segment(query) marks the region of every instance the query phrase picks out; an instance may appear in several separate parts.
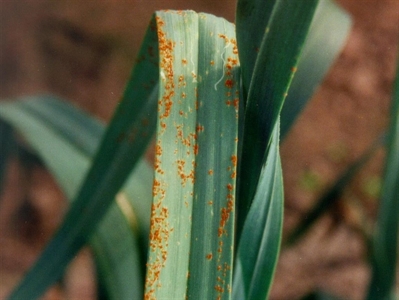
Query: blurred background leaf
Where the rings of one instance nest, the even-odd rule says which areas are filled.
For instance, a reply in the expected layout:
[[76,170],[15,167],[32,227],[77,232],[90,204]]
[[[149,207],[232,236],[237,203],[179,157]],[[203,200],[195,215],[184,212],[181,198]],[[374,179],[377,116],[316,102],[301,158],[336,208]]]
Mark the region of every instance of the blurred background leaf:
[[371,257],[372,273],[367,299],[395,299],[395,282],[397,266],[398,247],[399,213],[399,61],[397,64],[396,79],[394,85],[391,109],[391,118],[387,136],[387,152],[383,185],[380,200],[378,216],[373,241]]
[[63,274],[65,268],[69,262],[87,241],[107,211],[115,196],[146,149],[155,129],[157,95],[158,61],[156,55],[148,55],[148,46],[157,49],[157,41],[156,34],[149,30],[142,47],[141,54],[142,59],[136,64],[122,100],[107,130],[91,167],[76,197],[62,224],[37,261],[11,295],[9,299],[37,298],[53,283]]
[[14,147],[15,145],[12,128],[6,123],[1,120],[0,121],[0,196],[2,193],[3,187],[7,170],[8,161],[10,156],[11,156],[15,149]]
[[288,91],[288,95],[284,103],[281,113],[281,140],[285,137],[296,120],[322,81],[328,71],[342,50],[348,38],[352,23],[349,15],[333,1],[328,0],[324,0],[319,2],[313,19],[297,66],[297,70]]
[[[31,146],[39,152],[45,163],[54,175],[66,194],[68,199],[72,199],[78,188],[89,166],[91,159],[104,131],[104,126],[93,118],[59,99],[49,96],[29,98],[3,105],[1,114],[24,136]],[[119,297],[138,296],[142,295],[143,262],[145,250],[143,245],[138,245],[140,232],[137,227],[137,221],[126,213],[126,203],[132,212],[136,208],[141,220],[145,220],[142,224],[149,224],[149,209],[151,190],[151,170],[144,160],[139,165],[124,189],[128,191],[127,196],[120,195],[125,202],[124,206],[114,204],[93,236],[90,242],[99,274],[99,280],[111,300]],[[147,203],[147,209],[143,212],[143,204],[135,205],[142,202]],[[135,190],[135,185],[140,187]]]

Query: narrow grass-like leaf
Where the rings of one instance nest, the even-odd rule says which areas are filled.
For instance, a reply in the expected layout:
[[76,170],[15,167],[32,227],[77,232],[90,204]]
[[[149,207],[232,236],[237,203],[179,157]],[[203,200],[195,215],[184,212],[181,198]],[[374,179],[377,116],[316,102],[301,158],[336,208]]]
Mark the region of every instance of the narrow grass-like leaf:
[[298,63],[297,70],[289,89],[288,94],[281,112],[281,140],[285,137],[291,127],[313,94],[342,48],[345,42],[351,27],[351,21],[350,16],[332,1],[328,0],[319,1],[319,4],[317,8]]
[[[80,183],[87,171],[93,153],[88,153],[99,143],[103,131],[103,125],[69,105],[49,96],[41,98],[30,98],[25,101],[18,101],[7,104],[1,104],[1,115],[10,122],[41,155],[46,164],[55,176],[70,200],[75,195]],[[132,230],[131,225],[121,210],[114,203],[90,241],[100,274],[100,279],[110,299],[141,297],[142,293],[142,268],[140,264],[139,250],[137,246],[137,237]],[[148,181],[152,181],[146,163],[141,162],[125,187],[129,191],[127,198],[133,199],[132,206],[138,202],[149,202],[150,190],[150,183],[147,181],[147,189],[144,193],[142,179],[146,177]],[[132,184],[141,186],[137,189],[131,188]],[[144,224],[149,224],[147,211],[147,220]],[[86,134],[89,139],[83,139]],[[82,138],[75,139],[75,135]],[[36,276],[42,276],[39,272]]]
[[1,200],[2,189],[3,191],[3,186],[7,169],[8,160],[13,151],[14,145],[14,141],[12,128],[6,123],[1,120],[0,121],[0,198]]
[[283,182],[281,165],[279,151],[279,121],[273,132],[272,141],[268,155],[264,163],[259,182],[252,205],[243,229],[243,233],[238,245],[238,249],[233,289],[233,293],[234,299],[245,299],[250,300],[263,299],[267,299],[273,278],[279,252],[281,240],[283,213]]
[[[72,105],[61,100],[53,96],[44,95],[39,97],[27,97],[15,104],[19,108],[38,120],[42,121],[47,126],[75,148],[80,153],[85,156],[91,161],[100,142],[105,130],[104,125],[100,122]],[[138,170],[133,173],[123,188],[132,204],[140,226],[139,230],[143,235],[147,235],[149,227],[150,204],[147,200],[131,201],[139,195],[146,195],[148,192],[148,186],[151,186],[152,176],[146,163],[141,162]],[[61,160],[55,157],[49,164],[53,172],[57,177],[63,188],[65,188],[70,199],[75,195],[86,172],[77,172],[76,167],[80,170],[87,170],[87,164],[83,165],[72,166],[56,165]],[[67,179],[63,179],[66,167],[71,170]],[[156,97],[155,90],[151,96],[154,101]],[[37,145],[38,149],[43,149],[46,145]],[[73,175],[74,171],[79,174],[79,176]],[[45,157],[49,154],[44,155],[45,152],[41,152]]]
[[195,99],[198,76],[197,62],[198,56],[198,15],[194,12],[167,12],[157,12],[150,25],[158,31],[160,61],[160,98],[158,106],[158,113],[154,183],[153,184],[153,199],[151,219],[149,254],[145,287],[145,299],[167,298],[174,299],[184,298],[188,273],[188,256],[190,249],[191,215],[193,198],[194,168],[196,148],[195,137],[196,106]]
[[39,259],[12,294],[10,299],[23,299],[27,298],[34,299],[41,295],[45,289],[59,278],[67,265],[77,252],[87,241],[100,221],[107,211],[114,198],[129,174],[140,158],[146,148],[155,128],[156,110],[157,97],[150,97],[152,90],[157,86],[158,72],[157,41],[155,32],[150,29],[147,34],[136,65],[122,100],[110,124],[93,163],[75,200],[67,214],[60,228],[45,249]]
[[239,97],[239,73],[238,56],[235,39],[235,29],[233,25],[224,20],[210,15],[200,14],[199,25],[199,69],[198,98],[197,124],[196,128],[198,152],[195,163],[195,177],[191,243],[189,271],[188,294],[188,299],[231,299],[235,207],[235,200],[237,165],[238,123]]
[[237,41],[240,52],[239,50],[240,61],[243,62],[241,67],[242,79],[243,96],[246,102],[247,97],[256,61],[264,36],[265,32],[270,20],[274,8],[278,0],[271,0],[267,1],[261,0],[240,0],[237,2],[236,17],[236,29]]
[[399,205],[399,62],[398,60],[396,77],[392,102],[391,117],[390,125],[388,131],[387,154],[384,178],[379,211],[375,232],[372,251],[372,275],[367,299],[394,299],[394,293],[397,256],[398,255]]
[[[280,160],[278,151],[279,135],[279,116],[298,62],[300,52],[311,23],[318,1],[300,1],[278,0],[274,4],[269,20],[265,29],[258,55],[254,67],[248,91],[245,113],[245,123],[241,159],[242,163],[239,167],[239,186],[237,235],[239,244],[234,282],[234,299],[263,299],[267,297],[271,284],[280,248],[282,223],[283,201],[283,187]],[[251,60],[245,56],[240,58],[243,68],[251,67]],[[266,1],[255,1],[250,2],[266,7]],[[268,8],[262,9],[258,7],[256,13],[262,14],[264,10],[269,12]],[[238,45],[239,49],[244,42],[238,37]],[[236,26],[247,26],[244,21]],[[245,5],[250,8],[249,2]]]
[[[317,0],[296,1],[286,0],[278,0],[275,4],[262,41],[254,68],[248,93],[248,99],[246,104],[242,159],[245,165],[240,166],[240,186],[238,202],[238,219],[237,232],[239,238],[258,183],[263,161],[270,143],[273,128],[279,115],[291,81],[296,69],[297,62],[317,4]],[[240,57],[241,65],[250,64],[245,60]],[[257,13],[262,14],[264,9],[259,9]],[[243,42],[238,39],[238,48]],[[259,1],[266,5],[267,1]],[[244,22],[239,26],[247,26]]]
[[311,210],[297,226],[287,239],[287,244],[292,245],[310,229],[313,224],[337,202],[345,189],[350,183],[353,178],[357,175],[362,168],[370,159],[379,147],[381,147],[385,142],[385,134],[376,140],[361,156],[360,158],[355,161],[344,170],[341,175],[339,175],[337,180],[316,202],[316,203]]
[[238,59],[233,25],[222,19],[210,15],[191,12],[157,12],[156,17],[160,48],[161,76],[160,85],[164,90],[160,96],[156,147],[155,174],[153,192],[154,198],[152,210],[149,257],[146,282],[146,299],[186,299],[229,299],[231,295],[234,225],[234,207],[237,154],[237,143],[239,94]]

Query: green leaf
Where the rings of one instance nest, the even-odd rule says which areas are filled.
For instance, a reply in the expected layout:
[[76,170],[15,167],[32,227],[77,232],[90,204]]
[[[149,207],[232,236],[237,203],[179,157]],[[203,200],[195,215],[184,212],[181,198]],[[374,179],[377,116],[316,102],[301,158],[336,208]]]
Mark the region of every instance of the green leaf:
[[156,13],[153,26],[157,26],[160,47],[161,85],[162,90],[158,108],[159,113],[157,131],[155,169],[149,255],[146,283],[146,299],[168,298],[173,299],[182,299],[186,296],[191,299],[229,299],[231,292],[234,226],[234,203],[237,154],[238,92],[238,59],[234,36],[234,26],[226,21],[206,14],[197,14],[193,12],[173,12],[169,11]]
[[[276,0],[272,8],[268,6],[267,1],[256,0],[252,1],[243,0],[238,2],[238,7],[242,7],[262,16],[252,16],[240,22],[237,19],[237,32],[245,31],[239,27],[248,27],[263,32],[262,42],[254,66],[252,59],[247,56],[241,55],[241,46],[246,47],[243,35],[237,35],[241,64],[243,69],[253,69],[249,86],[244,89],[244,94],[248,89],[247,101],[245,109],[245,120],[239,178],[238,217],[237,231],[238,243],[238,252],[234,282],[234,299],[263,299],[267,297],[272,281],[280,247],[281,238],[283,203],[283,187],[280,160],[278,151],[279,133],[279,116],[291,82],[296,69],[300,52],[311,23],[318,1],[300,1]],[[265,18],[269,18],[265,28],[259,28],[250,25],[252,19],[257,20],[263,16],[265,11]],[[256,49],[252,49],[252,55],[256,55]],[[246,12],[239,12],[237,16],[246,14]]]
[[7,169],[8,161],[9,158],[13,151],[15,142],[14,143],[14,139],[12,129],[9,125],[4,122],[0,120],[0,196],[1,196],[5,179]]
[[235,299],[267,299],[272,282],[280,248],[281,240],[284,201],[283,188],[283,182],[281,164],[279,152],[279,123],[277,123],[273,133],[273,137],[269,152],[263,166],[259,182],[252,205],[243,228],[243,233],[238,246],[238,252],[234,277],[233,295]]
[[158,62],[156,33],[150,29],[147,33],[138,60],[126,89],[122,100],[106,132],[94,161],[73,204],[67,214],[63,223],[38,260],[11,296],[10,299],[21,299],[28,295],[30,299],[35,299],[43,293],[47,287],[56,281],[61,275],[69,262],[87,241],[107,211],[114,198],[129,174],[140,158],[146,148],[155,129],[156,111],[157,98],[156,93],[158,74]]
[[319,2],[312,22],[298,63],[297,70],[290,86],[287,97],[281,112],[281,139],[284,138],[308,102],[343,47],[350,30],[352,22],[349,15],[332,1],[328,0],[324,0]]
[[[87,171],[95,147],[98,143],[104,131],[103,125],[75,108],[55,98],[46,96],[29,98],[24,101],[16,101],[9,104],[1,104],[1,115],[12,123],[31,145],[39,152],[70,200],[76,192],[84,175]],[[124,216],[125,207],[118,208],[114,203],[90,241],[100,274],[100,279],[111,299],[117,299],[129,297],[142,297],[142,268],[140,264],[139,250],[137,246],[137,237],[128,221]],[[132,200],[129,204],[137,208],[138,215],[143,214],[137,202],[149,202],[150,190],[149,181],[145,192],[142,179],[146,178],[151,182],[151,174],[148,178],[148,167],[143,161],[136,169],[125,188],[128,192],[127,197]],[[140,189],[132,189],[132,185],[141,185]],[[147,220],[144,224],[149,224],[148,207],[147,205]],[[44,273],[37,273],[36,276],[41,277]],[[121,193],[119,203],[124,199]]]
[[235,29],[233,25],[222,19],[208,15],[200,14],[199,27],[199,67],[198,72],[201,79],[198,84],[199,105],[197,113],[197,136],[198,154],[196,158],[195,177],[189,271],[188,294],[189,299],[231,299],[233,256],[237,160],[239,92],[238,87],[239,80],[238,57],[235,42]]
[[388,140],[386,164],[379,211],[374,237],[372,256],[372,276],[367,299],[394,299],[394,294],[396,267],[398,249],[399,205],[399,107],[399,63],[398,61],[392,104],[390,125],[388,131]]
[[[280,112],[297,65],[298,59],[318,1],[314,0],[298,1],[280,0],[275,2],[270,19],[264,31],[264,35],[254,68],[249,88],[246,106],[242,156],[241,162],[246,162],[240,168],[240,187],[238,200],[238,216],[237,233],[239,239],[248,212],[254,197],[260,174],[263,160],[267,153],[267,149],[270,144],[273,129]],[[255,0],[250,3],[257,3],[257,9],[256,13],[261,14],[267,10],[267,1]],[[252,63],[244,57],[239,58],[244,69]],[[243,22],[237,24],[237,31],[242,30],[238,27],[244,27],[248,24]],[[239,54],[243,52],[239,49],[245,42],[238,39]]]
[[262,0],[241,0],[237,2],[236,17],[236,29],[237,41],[239,49],[239,56],[242,63],[241,70],[242,68],[242,77],[243,95],[246,102],[249,89],[259,51],[265,34],[266,29],[270,21],[274,9],[278,0],[260,1]]

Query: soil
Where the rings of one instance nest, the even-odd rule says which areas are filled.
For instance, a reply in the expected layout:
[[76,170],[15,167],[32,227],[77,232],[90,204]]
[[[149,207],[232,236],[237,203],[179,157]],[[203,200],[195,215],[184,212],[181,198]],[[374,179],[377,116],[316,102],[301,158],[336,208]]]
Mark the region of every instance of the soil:
[[[48,0],[21,1],[1,0],[0,8],[0,98],[7,99],[44,92],[60,95],[107,122],[122,93],[142,37],[152,12],[159,8],[190,9],[208,12],[234,20],[234,7],[225,5],[227,1],[187,1],[173,0],[164,5],[162,1],[122,0],[83,1],[75,0],[52,1]],[[318,90],[282,145],[281,151],[284,173],[286,202],[284,230],[285,237],[293,230],[323,192],[351,162],[355,161],[385,129],[388,121],[391,95],[399,44],[399,0],[338,0],[340,4],[352,15],[354,23],[345,47]],[[376,197],[380,181],[384,152],[380,149],[346,191],[339,202],[295,245],[283,247],[270,299],[298,299],[315,290],[328,291],[345,299],[363,299],[370,274],[365,258],[367,253],[363,237],[370,235],[378,204]],[[61,221],[67,207],[63,194],[52,177],[40,163],[26,164],[13,158],[8,167],[7,181],[0,200],[0,299],[4,299],[35,259]],[[96,298],[96,286],[90,250],[85,248],[71,264],[64,279],[48,291],[43,299],[72,299],[87,300]]]

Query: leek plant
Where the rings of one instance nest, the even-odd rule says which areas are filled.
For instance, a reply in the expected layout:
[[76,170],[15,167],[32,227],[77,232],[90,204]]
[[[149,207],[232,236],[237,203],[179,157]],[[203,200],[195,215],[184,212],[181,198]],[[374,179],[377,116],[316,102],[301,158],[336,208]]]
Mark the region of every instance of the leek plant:
[[[52,96],[39,96],[1,104],[0,116],[5,123],[1,126],[1,138],[13,146],[12,130],[17,130],[41,157],[72,202],[63,222],[34,265],[11,294],[8,299],[36,299],[52,284],[62,276],[68,263],[87,242],[92,249],[98,272],[98,280],[106,299],[267,299],[280,250],[283,216],[283,184],[279,150],[280,132],[284,136],[321,79],[343,43],[351,22],[330,2],[313,0],[238,0],[235,25],[212,15],[190,11],[159,11],[154,14],[123,97],[107,127],[78,109]],[[380,232],[390,232],[389,239],[377,237],[373,278],[370,295],[377,295],[381,284],[385,298],[392,291],[395,254],[380,260],[387,252],[396,251],[397,217],[390,209],[397,207],[398,161],[397,109],[398,93],[391,135],[389,162],[395,165],[396,169],[387,168],[387,186],[384,190]],[[153,167],[141,158],[155,134],[155,157]],[[9,147],[2,147],[1,176]],[[340,27],[335,38],[331,28]],[[332,38],[334,43],[329,45],[323,39]]]

